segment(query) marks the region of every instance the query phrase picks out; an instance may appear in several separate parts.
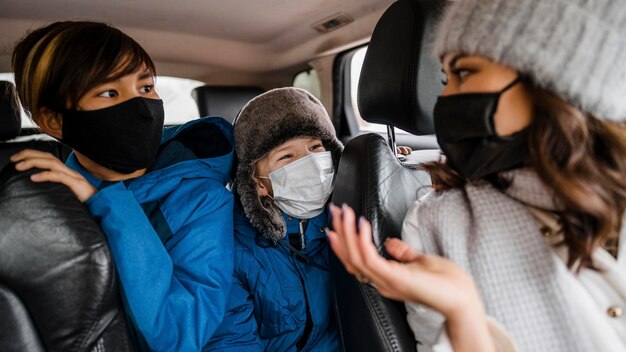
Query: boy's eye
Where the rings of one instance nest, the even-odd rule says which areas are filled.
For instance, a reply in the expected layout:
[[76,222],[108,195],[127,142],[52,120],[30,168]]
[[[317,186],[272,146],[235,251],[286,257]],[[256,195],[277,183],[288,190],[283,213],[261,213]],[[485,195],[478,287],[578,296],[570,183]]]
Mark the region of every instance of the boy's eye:
[[286,154],[280,157],[279,158],[278,160],[280,161],[281,160],[286,160],[292,157],[292,155],[290,154]]
[[316,144],[312,146],[308,149],[311,151],[317,150],[318,149],[322,147],[322,144]]
[[143,93],[149,93],[153,91],[154,87],[152,84],[147,84],[149,85],[145,85],[140,88],[140,92]]
[[101,97],[111,98],[116,97],[118,96],[118,92],[116,90],[112,90],[106,90],[97,95]]

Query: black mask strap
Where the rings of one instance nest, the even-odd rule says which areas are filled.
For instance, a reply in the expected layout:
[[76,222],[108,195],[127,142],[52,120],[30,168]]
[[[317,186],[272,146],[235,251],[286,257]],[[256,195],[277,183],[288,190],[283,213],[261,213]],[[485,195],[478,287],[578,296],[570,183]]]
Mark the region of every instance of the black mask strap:
[[499,92],[499,94],[502,94],[510,89],[515,85],[521,82],[522,80],[520,76],[517,77],[517,78],[510,83]]

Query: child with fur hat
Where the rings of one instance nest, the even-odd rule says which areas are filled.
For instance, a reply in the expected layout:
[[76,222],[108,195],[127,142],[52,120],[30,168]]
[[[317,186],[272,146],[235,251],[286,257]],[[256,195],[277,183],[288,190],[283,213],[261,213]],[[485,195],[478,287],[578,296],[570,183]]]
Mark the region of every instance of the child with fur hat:
[[419,351],[440,350],[447,335],[454,350],[492,351],[505,349],[486,315],[499,321],[520,351],[626,351],[626,228],[624,221],[626,206],[626,1],[622,0],[516,0],[457,0],[447,9],[437,35],[434,52],[441,58],[447,83],[435,107],[434,116],[437,138],[448,161],[425,166],[433,178],[434,192],[417,202],[406,215],[402,236],[405,241],[389,240],[385,249],[400,261],[388,261],[379,256],[371,241],[371,229],[365,221],[357,231],[353,212],[332,208],[334,232],[328,232],[331,245],[348,270],[361,279],[371,281],[384,296],[407,301],[408,320],[420,344]]
[[208,350],[217,351],[338,351],[339,347],[332,307],[331,286],[328,268],[328,242],[325,234],[328,218],[326,206],[333,187],[334,170],[343,149],[335,134],[331,121],[323,105],[308,92],[295,88],[279,88],[267,92],[251,100],[241,111],[235,122],[235,144],[239,161],[234,188],[241,199],[235,213],[235,270],[227,313]]

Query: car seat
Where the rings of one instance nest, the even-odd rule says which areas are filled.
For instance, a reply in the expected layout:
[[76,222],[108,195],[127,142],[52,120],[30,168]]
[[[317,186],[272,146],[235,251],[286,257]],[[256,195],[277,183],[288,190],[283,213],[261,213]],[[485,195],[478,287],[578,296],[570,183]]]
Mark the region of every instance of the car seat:
[[192,92],[192,96],[198,106],[200,116],[220,116],[232,123],[239,112],[249,100],[264,92],[262,88],[249,86],[214,86],[206,85],[195,88]]
[[[55,142],[46,141],[0,142],[0,154],[4,159],[0,178],[0,352],[73,351],[132,351],[115,269],[103,234],[87,209],[66,186],[56,183],[33,183],[29,177],[34,171],[18,173],[8,159],[11,154],[25,147],[56,148]],[[3,140],[18,136],[20,128],[19,109],[10,82],[0,82],[0,135]]]
[[[358,136],[347,143],[338,167],[332,201],[336,204],[348,204],[372,223],[374,241],[382,255],[386,255],[382,245],[387,237],[399,237],[406,210],[417,198],[429,190],[430,178],[426,172],[418,170],[420,163],[439,159],[439,150],[415,150],[405,163],[400,162],[395,152],[395,126],[414,134],[433,133],[432,109],[442,88],[439,77],[441,67],[428,45],[445,0],[399,0],[391,5],[380,19],[375,29],[365,57],[358,88],[358,102],[361,114],[366,121],[388,125],[388,140],[378,134],[371,133]],[[340,261],[332,254],[331,268],[340,336],[343,351],[416,351],[416,341],[406,321],[406,311],[403,303],[384,298],[372,286],[360,283],[346,271]]]
[[49,152],[56,156],[63,161],[66,160],[71,151],[70,149],[52,138],[46,135],[41,134],[25,136],[20,136],[21,132],[21,111],[14,85],[10,82],[6,81],[0,81],[0,170],[9,163],[9,157],[23,149],[35,149]]

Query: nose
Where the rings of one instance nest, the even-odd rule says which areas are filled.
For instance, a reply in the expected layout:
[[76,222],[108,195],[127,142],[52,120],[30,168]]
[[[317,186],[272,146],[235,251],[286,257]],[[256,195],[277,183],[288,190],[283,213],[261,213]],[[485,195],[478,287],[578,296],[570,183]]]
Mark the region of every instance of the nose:
[[453,88],[453,84],[450,83],[452,82],[448,82],[444,87],[440,95],[441,96],[446,96],[454,94],[456,94],[456,90],[457,89]]

